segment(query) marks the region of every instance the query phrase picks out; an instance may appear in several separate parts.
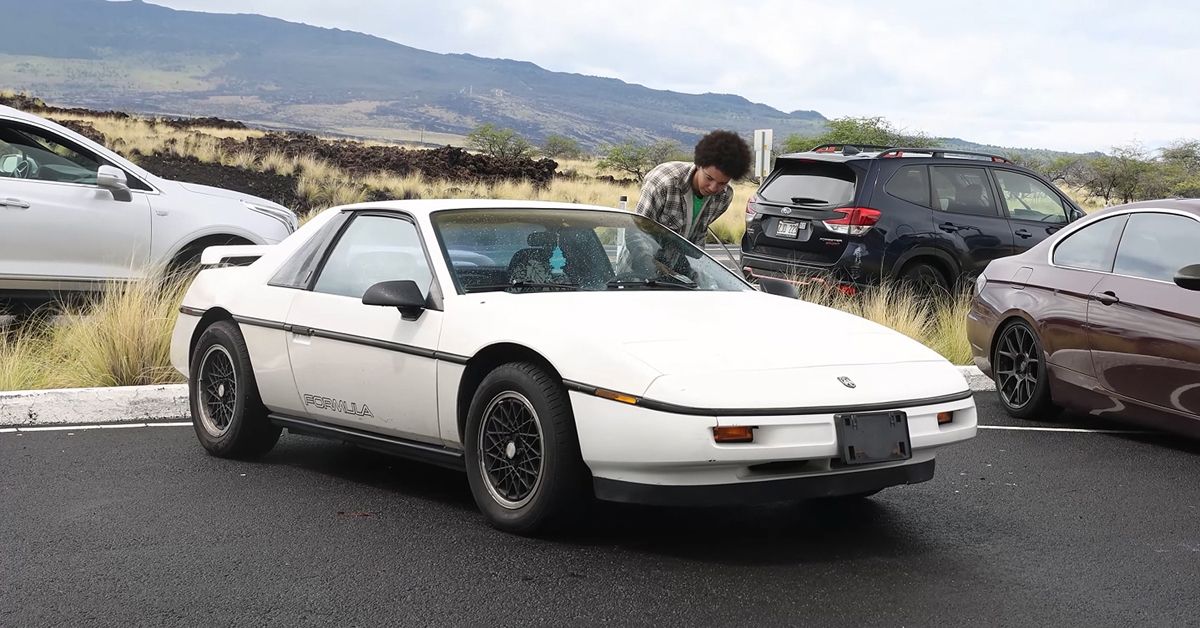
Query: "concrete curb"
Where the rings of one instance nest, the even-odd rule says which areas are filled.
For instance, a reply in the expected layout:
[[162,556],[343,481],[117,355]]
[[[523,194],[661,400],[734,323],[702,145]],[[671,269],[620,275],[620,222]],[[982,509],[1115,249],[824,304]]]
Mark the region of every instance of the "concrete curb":
[[147,422],[191,420],[186,384],[169,385],[59,389],[4,392],[0,393],[0,426],[32,427],[37,426]]
[[[45,426],[85,425],[184,421],[191,421],[186,384],[167,385],[65,389],[0,392],[0,427],[25,428]],[[959,367],[973,391],[995,391],[994,383],[973,366]]]

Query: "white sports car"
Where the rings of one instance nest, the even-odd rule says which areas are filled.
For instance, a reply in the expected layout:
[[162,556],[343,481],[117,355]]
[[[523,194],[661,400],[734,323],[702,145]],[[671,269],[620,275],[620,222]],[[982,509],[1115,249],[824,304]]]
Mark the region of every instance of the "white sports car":
[[475,501],[493,526],[519,533],[532,533],[569,518],[588,499],[675,505],[718,505],[871,494],[887,486],[926,481],[934,475],[935,449],[976,435],[976,408],[960,370],[925,346],[883,326],[825,307],[758,291],[720,263],[659,224],[624,210],[562,203],[440,200],[369,203],[326,209],[279,245],[210,247],[183,303],[172,342],[172,364],[188,378],[195,433],[208,452],[221,457],[255,456],[272,449],[282,429],[328,437],[465,470]]

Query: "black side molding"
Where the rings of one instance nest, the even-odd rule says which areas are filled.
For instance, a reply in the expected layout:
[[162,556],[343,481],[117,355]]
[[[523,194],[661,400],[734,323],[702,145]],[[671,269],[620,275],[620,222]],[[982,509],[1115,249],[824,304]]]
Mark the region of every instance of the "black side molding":
[[271,422],[286,428],[291,432],[335,440],[339,440],[377,451],[465,472],[465,460],[462,451],[341,426],[336,426],[307,419],[302,419],[272,412],[269,416]]

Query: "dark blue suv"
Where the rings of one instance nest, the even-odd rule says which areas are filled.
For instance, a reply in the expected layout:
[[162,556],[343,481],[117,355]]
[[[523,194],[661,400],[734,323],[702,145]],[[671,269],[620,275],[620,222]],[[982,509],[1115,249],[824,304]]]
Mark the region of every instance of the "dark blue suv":
[[947,292],[981,272],[990,260],[1022,252],[1084,214],[1080,208],[1042,176],[997,155],[938,148],[914,148],[826,144],[807,152],[781,155],[746,207],[746,231],[741,243],[743,273],[751,282],[763,276],[802,283],[818,279],[832,283],[849,294],[882,278],[898,279],[922,290]]

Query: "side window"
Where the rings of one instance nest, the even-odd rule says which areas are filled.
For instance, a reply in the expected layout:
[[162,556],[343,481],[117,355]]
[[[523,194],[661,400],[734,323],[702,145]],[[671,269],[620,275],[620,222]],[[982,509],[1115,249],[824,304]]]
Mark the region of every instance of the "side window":
[[1114,273],[1169,282],[1173,282],[1176,272],[1182,267],[1200,262],[1200,252],[1196,249],[1200,240],[1200,223],[1193,219],[1178,215],[1157,213],[1139,213],[1131,216],[1122,236],[1116,257]]
[[1066,211],[1058,195],[1044,184],[1036,179],[1020,173],[997,169],[993,173],[1008,211],[1009,216],[1015,219],[1037,221],[1052,224],[1064,224],[1068,221]]
[[1058,244],[1053,253],[1052,260],[1054,264],[1066,267],[1107,272],[1112,270],[1117,240],[1126,221],[1126,216],[1117,216],[1092,223],[1069,235]]
[[35,180],[95,185],[97,171],[102,162],[97,157],[50,133],[34,127],[0,120],[0,177],[22,178]]
[[360,298],[370,286],[381,281],[398,280],[412,280],[427,293],[432,277],[415,224],[398,217],[371,215],[361,215],[356,217],[335,244],[320,272],[313,291]]
[[935,194],[935,209],[940,209],[947,212],[980,216],[998,216],[997,208],[985,169],[974,167],[942,166],[929,166]]
[[922,165],[910,165],[898,169],[890,178],[884,188],[887,193],[903,200],[926,207],[930,207],[930,187],[927,167]]

